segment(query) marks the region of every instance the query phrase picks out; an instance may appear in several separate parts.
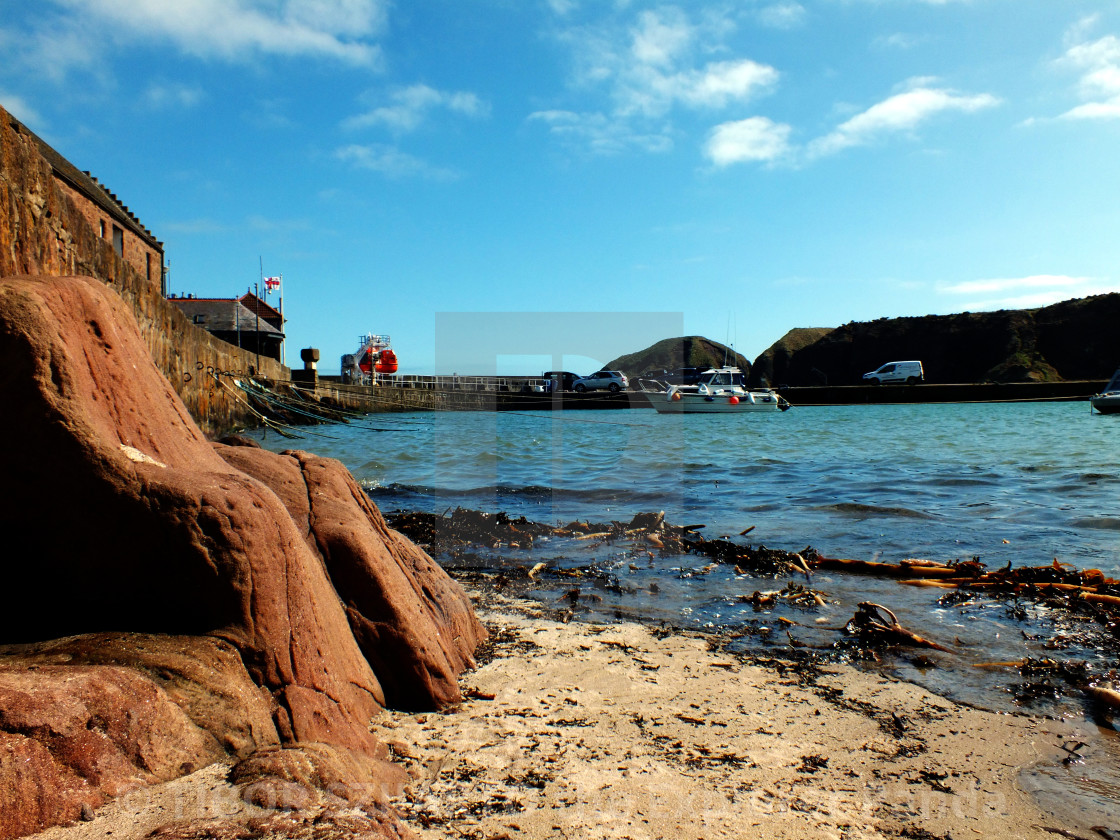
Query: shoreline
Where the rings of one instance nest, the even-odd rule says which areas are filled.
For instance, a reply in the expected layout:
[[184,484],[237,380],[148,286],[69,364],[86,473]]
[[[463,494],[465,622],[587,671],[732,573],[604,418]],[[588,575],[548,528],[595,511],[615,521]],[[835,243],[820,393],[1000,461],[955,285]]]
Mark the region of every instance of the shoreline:
[[[478,614],[493,634],[479,654],[478,667],[461,676],[465,702],[441,713],[382,712],[370,726],[414,780],[392,802],[408,826],[423,840],[442,838],[663,838],[677,840],[755,835],[779,838],[960,838],[990,836],[1049,839],[1056,829],[1096,837],[1074,804],[1058,813],[1048,811],[1023,787],[1024,776],[1038,765],[1061,765],[1064,743],[1086,740],[1076,723],[990,712],[957,704],[908,683],[838,664],[808,672],[743,663],[711,647],[701,633],[665,633],[637,623],[598,624],[553,620],[536,604],[472,591]],[[259,816],[269,812],[244,804],[218,764],[110,803],[86,821],[32,835],[40,840],[135,839],[146,837],[165,820]]]

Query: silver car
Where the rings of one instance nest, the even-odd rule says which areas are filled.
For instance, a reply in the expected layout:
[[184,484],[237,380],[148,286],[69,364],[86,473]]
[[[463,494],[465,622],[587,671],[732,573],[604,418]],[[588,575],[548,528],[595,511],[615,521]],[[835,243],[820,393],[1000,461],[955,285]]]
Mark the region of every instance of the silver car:
[[628,388],[628,378],[621,371],[613,371],[603,370],[584,377],[577,379],[573,386],[574,390],[581,393],[592,390],[607,390],[613,393],[617,393]]

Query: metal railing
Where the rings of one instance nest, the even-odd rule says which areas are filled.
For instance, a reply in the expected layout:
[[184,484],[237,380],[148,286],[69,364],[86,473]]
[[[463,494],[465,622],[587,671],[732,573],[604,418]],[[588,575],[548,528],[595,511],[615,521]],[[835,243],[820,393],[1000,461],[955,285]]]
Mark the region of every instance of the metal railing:
[[511,376],[420,375],[401,374],[386,375],[379,374],[374,376],[367,375],[363,377],[363,381],[354,380],[347,384],[364,385],[374,384],[379,387],[434,390],[453,390],[473,392],[538,393],[546,392],[549,382],[541,377]]

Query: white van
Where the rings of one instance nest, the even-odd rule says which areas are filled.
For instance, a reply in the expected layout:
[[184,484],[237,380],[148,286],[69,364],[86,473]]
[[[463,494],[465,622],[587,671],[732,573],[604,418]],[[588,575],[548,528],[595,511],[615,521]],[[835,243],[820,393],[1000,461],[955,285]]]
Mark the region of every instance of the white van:
[[865,373],[862,378],[866,382],[873,385],[878,385],[882,383],[900,383],[913,384],[923,381],[924,375],[921,361],[900,361],[890,362],[871,372]]

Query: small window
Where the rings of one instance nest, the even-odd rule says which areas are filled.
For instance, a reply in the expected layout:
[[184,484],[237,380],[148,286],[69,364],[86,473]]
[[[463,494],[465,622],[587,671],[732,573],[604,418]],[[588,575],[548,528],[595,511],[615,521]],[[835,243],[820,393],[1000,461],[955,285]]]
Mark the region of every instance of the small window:
[[115,224],[112,229],[112,236],[113,248],[117,255],[123,257],[123,245],[124,241],[123,236],[123,230],[117,226]]
[[99,220],[99,234],[100,238],[104,239],[106,234],[106,227],[104,219]]
[[151,253],[145,253],[145,257],[146,279],[150,282],[152,278],[152,257]]

